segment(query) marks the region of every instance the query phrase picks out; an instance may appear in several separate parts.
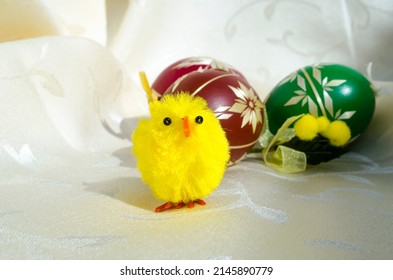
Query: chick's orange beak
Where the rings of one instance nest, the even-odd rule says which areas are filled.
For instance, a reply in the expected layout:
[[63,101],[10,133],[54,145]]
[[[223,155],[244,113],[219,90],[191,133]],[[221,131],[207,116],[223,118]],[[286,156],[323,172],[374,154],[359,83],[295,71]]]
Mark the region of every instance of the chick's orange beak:
[[183,127],[185,136],[188,137],[190,136],[190,124],[188,116],[185,116],[183,119]]

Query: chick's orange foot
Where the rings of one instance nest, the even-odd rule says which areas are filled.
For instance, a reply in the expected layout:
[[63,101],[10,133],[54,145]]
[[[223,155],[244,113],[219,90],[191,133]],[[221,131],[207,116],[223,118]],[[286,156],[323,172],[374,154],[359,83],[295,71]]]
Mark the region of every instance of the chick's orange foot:
[[[155,208],[155,211],[156,213],[171,209],[179,209],[185,206],[186,204],[183,202],[176,203],[168,202],[167,202]],[[198,200],[188,202],[187,205],[188,208],[193,208],[195,204],[195,203],[203,206],[207,204],[206,203],[205,201],[201,199],[196,199]]]
[[206,203],[205,201],[201,199],[197,199],[197,200],[189,202],[188,204],[188,208],[192,208],[194,207],[194,203],[196,203],[203,206],[207,204]]

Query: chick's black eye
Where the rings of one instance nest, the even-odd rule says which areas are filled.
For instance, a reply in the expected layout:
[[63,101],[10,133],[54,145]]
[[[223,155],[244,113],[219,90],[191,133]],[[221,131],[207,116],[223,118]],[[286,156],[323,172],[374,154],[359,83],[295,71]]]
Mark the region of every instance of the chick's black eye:
[[195,118],[195,122],[199,124],[201,124],[203,121],[203,117],[202,116],[198,116]]
[[169,117],[165,117],[163,121],[164,125],[169,126],[172,122],[172,121]]

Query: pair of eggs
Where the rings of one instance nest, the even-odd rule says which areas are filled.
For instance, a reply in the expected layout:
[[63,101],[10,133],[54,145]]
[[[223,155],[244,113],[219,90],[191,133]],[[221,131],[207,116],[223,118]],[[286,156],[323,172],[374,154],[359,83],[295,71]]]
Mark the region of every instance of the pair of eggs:
[[[375,108],[375,92],[369,80],[357,71],[344,65],[334,64],[321,64],[304,67],[290,74],[277,84],[268,95],[263,103],[244,75],[231,66],[211,58],[201,57],[192,57],[177,61],[163,70],[152,84],[152,88],[155,94],[160,96],[181,91],[185,91],[194,96],[200,96],[206,100],[210,108],[219,120],[227,136],[230,146],[231,159],[230,165],[240,161],[254,146],[258,141],[264,125],[266,125],[271,133],[275,134],[288,118],[302,114],[310,114],[316,117],[325,116],[329,121],[333,122],[338,120],[346,123],[350,130],[352,143],[367,127],[371,121]],[[263,120],[266,112],[267,120]]]

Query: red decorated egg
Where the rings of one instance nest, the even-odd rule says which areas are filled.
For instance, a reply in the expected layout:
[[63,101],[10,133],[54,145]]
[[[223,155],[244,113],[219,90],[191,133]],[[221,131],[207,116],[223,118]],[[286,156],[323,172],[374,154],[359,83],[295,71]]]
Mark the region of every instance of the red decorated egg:
[[224,70],[230,72],[235,73],[241,76],[243,75],[231,66],[219,61],[212,58],[206,57],[190,57],[178,61],[172,64],[163,70],[155,80],[151,86],[154,92],[159,96],[165,93],[166,91],[176,80],[184,75],[197,70],[209,69]]
[[263,126],[263,113],[264,107],[262,102],[254,90],[243,76],[233,72],[223,70],[209,69],[194,71],[184,75],[174,83],[166,90],[165,94],[169,94],[182,91],[188,92],[194,96],[200,96],[206,100],[211,110],[213,110],[216,116],[220,121],[229,142],[231,155],[230,164],[234,164],[243,158],[253,147],[258,140]]

